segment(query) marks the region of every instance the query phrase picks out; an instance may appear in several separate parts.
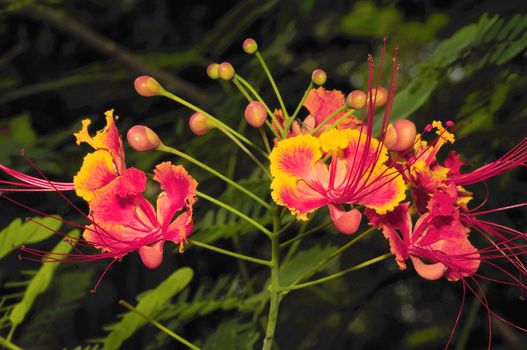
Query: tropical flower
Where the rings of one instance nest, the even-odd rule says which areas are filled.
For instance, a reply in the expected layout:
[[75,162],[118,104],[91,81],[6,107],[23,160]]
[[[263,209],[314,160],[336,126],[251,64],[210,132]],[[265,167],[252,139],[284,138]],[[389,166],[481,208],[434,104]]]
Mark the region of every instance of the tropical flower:
[[[154,174],[154,179],[160,186],[162,190],[157,199],[156,210],[143,196],[147,180],[145,173],[135,168],[126,168],[123,143],[116,126],[112,110],[105,113],[106,126],[93,136],[87,131],[91,122],[88,118],[82,121],[82,129],[74,134],[78,143],[87,143],[95,150],[86,155],[79,171],[73,178],[73,183],[51,182],[36,168],[43,178],[32,177],[0,165],[0,170],[18,179],[18,182],[4,181],[0,182],[16,188],[8,188],[2,191],[62,191],[73,190],[89,204],[89,214],[85,214],[63,195],[60,195],[90,222],[86,227],[62,219],[63,222],[84,229],[83,239],[73,239],[78,252],[58,257],[51,253],[27,247],[21,248],[26,252],[43,258],[47,261],[78,262],[110,258],[117,261],[129,253],[137,250],[146,267],[155,268],[161,263],[163,254],[163,245],[166,240],[180,245],[180,252],[193,227],[192,208],[196,198],[196,182],[182,166],[174,166],[169,161],[157,165]],[[2,195],[8,200],[41,215],[46,214]],[[82,251],[85,247],[101,249],[101,253],[95,254]]]
[[[346,129],[342,130],[330,129],[321,134],[319,138],[311,135],[301,135],[278,142],[270,155],[272,182],[271,186],[273,199],[280,205],[286,206],[299,220],[307,220],[307,214],[323,206],[328,205],[333,221],[342,233],[354,233],[359,226],[361,214],[355,209],[347,212],[343,209],[342,204],[362,205],[373,209],[380,214],[393,210],[405,197],[405,184],[401,175],[394,169],[385,164],[388,160],[388,152],[382,144],[370,135],[357,130]],[[325,163],[328,158],[329,164]],[[351,217],[353,222],[349,222]]]

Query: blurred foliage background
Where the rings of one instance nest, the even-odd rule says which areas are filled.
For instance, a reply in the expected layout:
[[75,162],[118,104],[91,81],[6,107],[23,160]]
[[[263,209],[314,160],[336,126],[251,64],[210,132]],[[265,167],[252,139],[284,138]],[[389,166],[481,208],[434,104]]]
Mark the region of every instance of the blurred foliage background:
[[[243,129],[245,100],[231,84],[209,80],[204,71],[209,62],[231,61],[239,72],[258,87],[267,101],[273,101],[272,92],[257,64],[240,49],[245,37],[254,37],[273,72],[289,108],[294,108],[308,85],[312,69],[323,68],[329,77],[326,87],[348,91],[366,86],[368,53],[380,56],[383,36],[389,36],[389,52],[398,44],[400,68],[393,118],[411,118],[420,129],[434,119],[455,121],[460,128],[455,148],[472,167],[496,159],[526,135],[527,119],[526,85],[527,5],[523,0],[492,1],[325,1],[307,0],[267,1],[71,0],[0,0],[0,163],[16,169],[35,173],[19,154],[20,149],[51,178],[69,182],[79,168],[87,148],[75,146],[72,133],[80,128],[80,119],[90,117],[101,127],[103,111],[115,108],[123,135],[131,125],[142,123],[157,131],[163,141],[238,179],[263,196],[268,186],[251,164],[217,131],[198,138],[191,134],[187,125],[191,112],[164,99],[138,97],[133,88],[134,77],[145,73],[154,76],[173,92],[191,100],[235,128]],[[28,212],[2,200],[0,222],[1,261],[0,270],[0,336],[6,337],[14,322],[18,322],[12,341],[26,349],[92,349],[96,348],[153,349],[185,348],[154,328],[145,326],[116,303],[119,299],[142,305],[141,309],[181,335],[207,349],[260,348],[266,311],[264,293],[259,293],[269,276],[260,267],[242,264],[231,258],[192,248],[179,255],[167,253],[162,266],[155,270],[144,269],[136,253],[125,257],[122,263],[114,265],[95,294],[89,293],[107,262],[72,265],[41,264],[18,260],[12,245],[47,239],[38,246],[50,251],[60,240],[48,232],[14,219],[29,216]],[[433,283],[422,280],[412,270],[400,272],[391,260],[338,280],[289,294],[282,303],[276,340],[281,349],[442,349],[450,333],[462,300],[462,285],[441,280]],[[201,200],[197,205],[195,239],[260,257],[269,251],[267,240],[243,222]],[[283,269],[283,280],[293,279],[348,239],[329,228],[303,241]],[[470,295],[455,335],[453,349],[479,349],[487,346],[488,324],[485,309]],[[526,201],[525,169],[520,169],[488,182],[488,209]],[[519,290],[496,284],[485,286],[492,309],[518,325],[527,326],[527,307]],[[185,164],[200,184],[200,189],[269,224],[270,220],[260,209],[194,166]],[[363,241],[326,269],[327,274],[388,251],[388,244],[380,234]],[[79,221],[68,204],[55,194],[17,195],[18,200],[44,211]],[[527,336],[493,318],[492,336],[494,349],[522,349],[527,342]],[[166,156],[156,152],[141,154],[128,150],[126,163],[147,171]],[[514,210],[493,216],[499,222],[525,232],[527,225],[525,210]],[[486,187],[475,187],[476,202],[486,198]],[[328,220],[324,209],[315,216],[315,225]],[[16,318],[10,316],[17,303],[25,305]],[[285,237],[292,238],[297,227],[293,225]],[[257,132],[246,130],[254,138]]]

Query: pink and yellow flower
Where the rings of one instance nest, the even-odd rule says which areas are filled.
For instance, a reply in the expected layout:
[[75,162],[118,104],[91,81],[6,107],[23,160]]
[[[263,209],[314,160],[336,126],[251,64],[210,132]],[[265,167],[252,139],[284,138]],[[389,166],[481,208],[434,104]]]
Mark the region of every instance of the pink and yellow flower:
[[[405,197],[405,182],[397,170],[386,165],[388,154],[386,148],[374,138],[358,130],[344,129],[345,130],[330,129],[321,134],[319,138],[309,135],[301,135],[278,142],[270,155],[272,182],[271,186],[273,199],[280,205],[286,206],[299,220],[307,220],[307,215],[320,207],[328,205],[333,220],[340,232],[351,234],[357,229],[360,218],[357,211],[344,212],[342,204],[361,205],[373,209],[380,214],[393,210]],[[346,217],[342,215],[351,215],[355,220],[346,227]]]
[[[40,257],[45,257],[46,261],[77,262],[111,258],[115,262],[134,250],[138,252],[146,267],[155,268],[161,263],[163,254],[163,245],[166,240],[180,245],[180,251],[192,229],[192,208],[196,198],[196,182],[182,166],[175,166],[168,162],[158,164],[154,172],[154,179],[160,186],[162,191],[157,198],[156,210],[143,196],[147,180],[145,173],[135,168],[126,168],[123,144],[116,126],[112,110],[105,113],[106,126],[92,137],[88,131],[88,127],[92,122],[88,119],[83,120],[81,130],[74,134],[78,144],[85,142],[95,150],[86,155],[79,171],[74,177],[73,183],[50,182],[42,173],[42,179],[29,176],[0,165],[0,170],[18,179],[19,182],[2,181],[1,183],[19,187],[6,189],[6,191],[62,191],[73,190],[88,203],[90,213],[82,215],[91,223],[83,227],[67,221],[63,222],[84,229],[83,239],[73,239],[77,247],[77,253],[72,253],[67,256],[54,257],[52,253],[45,252],[24,246],[24,251]],[[102,250],[99,254],[81,252],[84,248],[94,248]],[[39,214],[44,214],[3,195],[7,199]],[[69,203],[73,205],[65,196],[61,195]],[[73,207],[81,213],[80,209]]]

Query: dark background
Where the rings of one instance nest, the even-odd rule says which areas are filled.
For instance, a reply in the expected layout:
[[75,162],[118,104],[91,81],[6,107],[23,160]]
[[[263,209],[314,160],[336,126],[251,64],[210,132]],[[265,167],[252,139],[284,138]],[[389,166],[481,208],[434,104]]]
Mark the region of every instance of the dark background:
[[[245,37],[256,39],[291,110],[307,88],[312,70],[321,67],[329,74],[326,86],[347,92],[366,85],[368,52],[379,56],[384,35],[389,37],[387,57],[398,43],[400,68],[397,91],[405,91],[394,111],[393,118],[408,117],[421,129],[433,120],[453,120],[461,127],[455,149],[474,166],[496,159],[524,137],[527,123],[526,74],[526,1],[186,1],[123,0],[119,1],[0,1],[0,162],[21,171],[34,171],[18,154],[21,147],[39,168],[53,179],[71,181],[88,149],[76,146],[71,133],[80,129],[80,120],[88,116],[100,127],[104,111],[115,107],[122,135],[133,124],[144,124],[157,131],[163,141],[239,179],[251,175],[253,165],[241,156],[236,168],[226,160],[234,150],[219,133],[212,132],[202,137],[193,136],[186,125],[192,112],[167,100],[137,96],[132,83],[137,75],[151,74],[172,91],[206,109],[233,127],[241,126],[245,100],[230,83],[209,80],[204,71],[210,62],[231,61],[238,71],[258,87],[267,101],[274,101],[271,90],[254,59],[240,49]],[[422,281],[411,269],[401,272],[389,261],[317,288],[296,292],[283,301],[276,338],[281,349],[431,349],[444,347],[460,307],[462,292],[460,283]],[[163,265],[154,271],[145,269],[135,253],[113,266],[95,295],[88,293],[105,266],[105,262],[62,266],[47,292],[38,298],[28,319],[16,331],[14,342],[29,349],[71,348],[105,336],[103,326],[117,321],[117,315],[125,311],[116,302],[122,298],[132,303],[140,292],[154,287],[178,267],[191,266],[195,274],[186,301],[242,299],[246,294],[235,259],[191,248],[182,255],[166,255]],[[239,339],[251,338],[242,326],[251,324],[253,313],[226,307],[188,316],[163,319],[188,339],[202,344],[222,325],[229,324]],[[488,193],[484,185],[472,187],[478,203],[488,196],[487,209],[526,201],[525,168],[488,181]],[[468,294],[464,313],[452,347],[479,349],[488,346],[488,324],[485,310]],[[518,289],[492,283],[485,287],[493,310],[520,326],[527,327],[527,308]],[[196,211],[196,237],[233,250],[232,237],[217,217],[212,231],[204,219],[215,209],[203,200]],[[54,194],[17,195],[17,199],[49,213],[57,213],[75,220],[71,207]],[[124,349],[173,349],[175,343],[146,326],[125,343]],[[339,264],[344,268],[387,250],[387,244],[379,234],[343,256]],[[493,349],[521,349],[527,336],[493,319]],[[20,270],[35,269],[40,265],[18,260],[16,251],[1,261],[0,284],[21,279]],[[204,192],[236,201],[235,197],[209,175],[189,166]],[[129,150],[126,163],[149,172],[160,159],[171,159],[158,153],[140,154]],[[264,236],[241,233],[241,251],[260,256],[269,250]],[[525,210],[517,209],[493,216],[496,221],[522,231],[527,227]],[[486,36],[458,35],[469,26],[476,25],[484,15],[499,16]],[[29,213],[6,202],[0,202],[0,228]],[[338,245],[347,240],[329,230],[303,242],[304,248],[316,247],[320,240]],[[258,267],[248,266],[254,284],[261,287],[268,275]],[[457,33],[457,40],[437,54],[436,49]],[[51,249],[57,240],[41,243],[41,247]],[[257,134],[250,129],[247,134],[256,139]],[[67,283],[73,278],[76,289]]]

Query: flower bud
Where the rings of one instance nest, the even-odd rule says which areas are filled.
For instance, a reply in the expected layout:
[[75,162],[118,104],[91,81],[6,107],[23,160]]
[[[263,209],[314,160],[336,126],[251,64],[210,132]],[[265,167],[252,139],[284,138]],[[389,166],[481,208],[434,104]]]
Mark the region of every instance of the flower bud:
[[138,94],[142,96],[149,97],[158,95],[162,88],[160,84],[152,77],[143,75],[135,79],[134,84],[135,89]]
[[217,79],[219,78],[219,74],[218,70],[219,68],[219,64],[215,63],[211,63],[207,68],[207,75],[212,79]]
[[219,77],[224,80],[232,80],[235,74],[235,71],[232,65],[228,62],[224,62],[219,65],[218,70]]
[[325,71],[321,69],[315,69],[312,73],[311,80],[312,78],[313,83],[317,84],[318,85],[324,85],[327,79],[327,75]]
[[127,139],[129,144],[134,150],[142,152],[151,150],[156,149],[160,146],[161,142],[158,136],[154,131],[147,127],[142,125],[136,125],[129,129],[127,135]]
[[209,121],[207,117],[202,114],[197,112],[192,115],[189,120],[189,126],[193,133],[199,136],[205,134],[210,130],[211,126]]
[[367,96],[365,92],[361,90],[354,90],[350,93],[349,93],[346,99],[346,105],[350,108],[357,110],[362,109],[366,103],[366,98]]
[[258,46],[257,42],[253,39],[251,38],[247,38],[243,43],[243,50],[248,54],[253,54],[257,51],[258,47]]
[[245,118],[248,124],[256,128],[258,128],[264,125],[267,117],[267,112],[264,106],[258,101],[251,101],[247,106],[245,110]]
[[[373,88],[371,91],[372,101],[374,101],[376,107],[382,106],[387,102],[388,96],[388,92],[385,88],[381,87],[377,87],[379,88]],[[368,94],[367,100],[369,103],[370,97]]]
[[415,140],[416,134],[416,128],[414,123],[409,120],[405,119],[401,119],[396,121],[388,127],[387,131],[385,136],[384,143],[388,150],[393,151],[403,151],[407,149],[412,146]]

